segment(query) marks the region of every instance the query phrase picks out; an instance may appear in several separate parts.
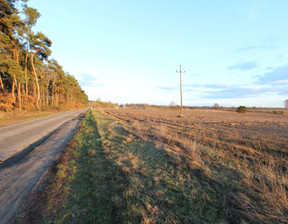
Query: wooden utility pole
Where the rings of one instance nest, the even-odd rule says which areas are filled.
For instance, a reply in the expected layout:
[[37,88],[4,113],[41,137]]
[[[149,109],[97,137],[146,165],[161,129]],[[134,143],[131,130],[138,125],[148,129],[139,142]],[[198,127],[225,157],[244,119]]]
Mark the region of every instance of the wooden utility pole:
[[182,73],[184,73],[186,72],[181,70],[181,64],[180,66],[180,71],[178,71],[176,70],[177,73],[180,73],[180,99],[181,103],[180,112],[180,117],[183,117],[183,113],[182,102]]

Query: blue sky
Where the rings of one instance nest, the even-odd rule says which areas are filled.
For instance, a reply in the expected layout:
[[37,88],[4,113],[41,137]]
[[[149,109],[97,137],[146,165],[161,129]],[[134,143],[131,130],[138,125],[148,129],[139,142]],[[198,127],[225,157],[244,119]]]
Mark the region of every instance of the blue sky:
[[186,71],[183,75],[183,104],[194,106],[210,106],[216,103],[225,106],[237,106],[241,105],[263,107],[283,107],[283,102],[288,96],[288,0],[282,0],[200,0],[116,0],[99,1],[95,0],[74,1],[54,0],[45,1],[29,0],[28,5],[37,9],[41,13],[41,17],[34,29],[42,31],[53,41],[52,55],[63,67],[65,71],[75,76],[91,100],[100,99],[120,103],[143,103],[169,105],[171,101],[180,102],[179,78],[179,64]]

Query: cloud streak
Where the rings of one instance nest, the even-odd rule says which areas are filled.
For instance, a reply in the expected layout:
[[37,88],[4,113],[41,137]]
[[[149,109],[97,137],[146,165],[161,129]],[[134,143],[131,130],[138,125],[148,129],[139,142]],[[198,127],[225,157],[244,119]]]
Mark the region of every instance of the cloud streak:
[[157,87],[158,89],[168,91],[173,91],[179,89],[179,86],[178,88],[176,87],[170,87],[161,86]]
[[257,3],[252,6],[248,11],[248,17],[252,19],[256,19],[262,12],[262,11],[265,7],[264,1],[261,1]]
[[264,50],[268,50],[276,48],[278,46],[274,43],[266,43],[268,44],[256,45],[252,45],[240,48],[239,47],[236,51],[236,53],[240,53],[252,51]]
[[247,61],[249,62],[244,62],[236,64],[232,66],[227,67],[231,70],[233,70],[237,69],[243,71],[251,70],[257,67],[257,62],[255,61]]
[[251,87],[233,86],[234,87],[229,87],[207,93],[203,98],[210,99],[228,99],[243,98],[247,97],[258,96],[267,93],[267,89]]
[[[269,68],[270,71],[265,73],[261,76],[258,76],[256,81],[252,83],[244,85],[236,85],[218,84],[220,83],[212,84],[187,84],[183,85],[183,92],[189,93],[190,92],[195,92],[200,93],[200,97],[203,99],[235,99],[239,98],[256,97],[256,98],[263,97],[271,95],[283,97],[288,95],[288,64],[274,68]],[[246,62],[244,63],[240,63],[233,66],[232,65],[230,69],[250,70],[258,66],[256,62]],[[172,91],[179,90],[179,87],[172,86],[162,87],[158,87],[159,89]]]
[[86,73],[80,73],[82,74],[78,74],[77,77],[79,81],[80,86],[85,87],[100,87],[105,86],[105,84],[99,83],[97,79],[98,78],[94,76],[94,75]]
[[280,85],[287,84],[288,78],[288,64],[286,65],[274,68],[273,67],[271,71],[265,73],[263,76],[259,77],[259,79],[255,82],[256,84],[265,85],[269,84],[272,85]]
[[66,17],[66,18],[74,20],[76,18],[74,16],[66,12],[61,9],[57,9],[57,10],[61,15]]

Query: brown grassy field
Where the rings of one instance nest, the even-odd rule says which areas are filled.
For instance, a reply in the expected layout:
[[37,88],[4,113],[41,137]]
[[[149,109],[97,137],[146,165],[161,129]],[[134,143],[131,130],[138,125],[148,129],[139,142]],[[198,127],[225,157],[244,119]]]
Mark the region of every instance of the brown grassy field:
[[269,113],[252,113],[241,114],[234,112],[215,110],[184,110],[185,117],[178,117],[180,111],[168,109],[102,109],[88,111],[80,129],[69,144],[61,160],[54,168],[49,179],[50,183],[38,197],[37,202],[30,202],[16,218],[21,223],[137,223],[145,224],[164,223],[227,223],[231,224],[258,223],[288,223],[288,176],[287,172],[288,116]]
[[185,166],[193,172],[198,171],[196,175],[223,196],[225,202],[227,218],[241,216],[250,222],[263,223],[286,223],[288,214],[288,177],[287,173],[288,163],[288,116],[264,113],[241,113],[213,110],[184,110],[184,118],[178,117],[179,111],[167,109],[107,109],[101,112],[118,119],[127,124],[125,129],[146,141],[151,140],[157,145],[161,145],[172,160],[178,166]]
[[264,151],[277,157],[287,156],[288,136],[288,116],[262,113],[248,113],[244,114],[233,112],[214,110],[185,110],[185,118],[178,118],[178,110],[141,109],[107,110],[105,112],[119,119],[124,120],[129,123],[137,122],[148,126],[155,129],[163,129],[162,131],[167,132],[167,137],[174,135],[183,136],[202,144],[231,150],[235,149],[243,151],[248,155],[263,153]]

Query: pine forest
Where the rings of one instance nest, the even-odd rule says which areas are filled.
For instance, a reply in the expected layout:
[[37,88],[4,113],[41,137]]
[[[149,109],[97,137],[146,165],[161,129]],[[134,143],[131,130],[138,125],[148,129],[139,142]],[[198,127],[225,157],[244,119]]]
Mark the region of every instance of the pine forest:
[[0,111],[25,110],[43,110],[49,108],[62,108],[69,109],[80,108],[87,104],[88,98],[73,75],[65,72],[62,67],[56,60],[51,57],[51,51],[52,41],[42,32],[34,32],[33,28],[41,15],[36,9],[32,8],[27,5],[27,0],[0,0]]

